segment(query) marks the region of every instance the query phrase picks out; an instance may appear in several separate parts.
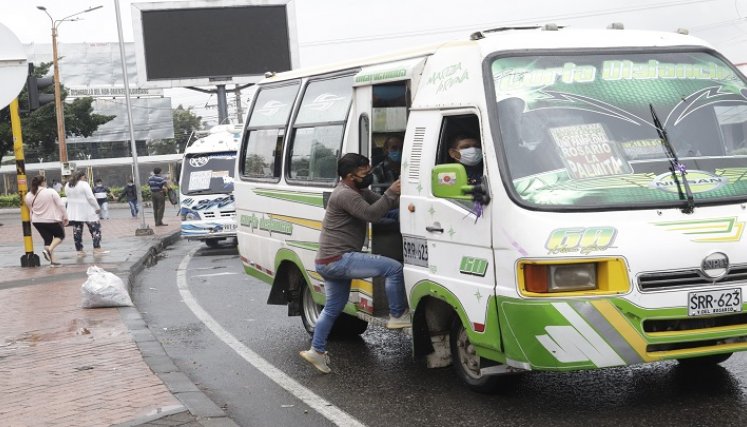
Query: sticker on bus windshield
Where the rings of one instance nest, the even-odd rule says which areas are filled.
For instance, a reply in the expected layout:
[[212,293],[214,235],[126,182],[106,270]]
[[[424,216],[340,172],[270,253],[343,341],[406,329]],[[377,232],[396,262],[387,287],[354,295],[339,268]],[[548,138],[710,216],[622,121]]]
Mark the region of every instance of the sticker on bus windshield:
[[571,179],[580,179],[633,173],[628,161],[621,156],[615,143],[610,141],[601,123],[592,123],[580,125],[550,128],[550,132],[570,175]]
[[205,190],[210,188],[210,182],[212,175],[211,169],[206,171],[194,171],[190,173],[188,191],[194,191]]

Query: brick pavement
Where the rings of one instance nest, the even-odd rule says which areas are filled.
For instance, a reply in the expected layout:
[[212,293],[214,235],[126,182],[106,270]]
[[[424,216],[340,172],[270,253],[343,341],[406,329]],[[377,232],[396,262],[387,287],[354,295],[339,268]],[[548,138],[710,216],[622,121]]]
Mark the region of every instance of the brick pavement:
[[[134,236],[142,220],[130,218],[129,210],[111,206],[112,219],[102,221],[102,247],[111,253],[94,257],[91,253],[91,238],[85,229],[83,241],[88,255],[79,259],[73,246],[71,228],[66,228],[67,237],[55,252],[55,259],[64,265],[53,269],[42,257],[39,268],[20,268],[20,258],[24,251],[19,210],[0,210],[0,299],[0,423],[4,426],[125,426],[160,424],[159,419],[170,425],[204,426],[211,425],[235,425],[221,412],[209,406],[212,402],[201,402],[211,410],[201,413],[189,404],[180,402],[178,390],[186,378],[177,386],[161,379],[147,363],[142,353],[147,349],[150,360],[156,352],[158,357],[167,358],[161,346],[152,336],[137,310],[112,308],[80,309],[80,287],[86,278],[86,268],[95,264],[118,275],[128,282],[157,251],[178,234],[179,226],[175,208],[168,207],[164,220],[170,225],[163,227],[153,227],[152,211],[146,208],[146,219],[156,234],[149,236]],[[44,243],[33,229],[34,252],[39,255]],[[173,375],[177,368],[170,364],[167,374]],[[194,389],[190,389],[190,399],[194,399]]]

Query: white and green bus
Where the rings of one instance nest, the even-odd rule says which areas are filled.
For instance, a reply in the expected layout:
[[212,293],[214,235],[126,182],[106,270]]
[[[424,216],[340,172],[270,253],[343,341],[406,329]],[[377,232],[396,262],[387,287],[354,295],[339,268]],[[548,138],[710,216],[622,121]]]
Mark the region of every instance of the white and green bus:
[[[372,224],[365,250],[402,260],[409,306],[413,313],[412,339],[415,356],[423,357],[430,368],[453,365],[459,377],[475,390],[487,390],[499,383],[501,374],[538,370],[569,371],[673,360],[691,366],[719,363],[747,347],[747,315],[744,300],[747,281],[747,81],[731,63],[703,41],[685,34],[619,30],[576,30],[543,27],[481,31],[464,40],[331,66],[273,74],[260,82],[245,127],[237,165],[235,190],[240,257],[247,273],[271,285],[268,303],[288,305],[288,315],[300,315],[307,330],[312,332],[324,301],[324,280],[313,270],[326,199],[337,183],[336,162],[343,153],[357,152],[377,161],[383,140],[394,134],[404,135],[399,225]],[[349,303],[334,330],[341,334],[361,334],[369,324],[383,325],[388,310],[380,278],[353,281]],[[464,166],[448,161],[449,143],[462,134],[475,136],[482,142],[483,176],[478,185],[469,185]]]

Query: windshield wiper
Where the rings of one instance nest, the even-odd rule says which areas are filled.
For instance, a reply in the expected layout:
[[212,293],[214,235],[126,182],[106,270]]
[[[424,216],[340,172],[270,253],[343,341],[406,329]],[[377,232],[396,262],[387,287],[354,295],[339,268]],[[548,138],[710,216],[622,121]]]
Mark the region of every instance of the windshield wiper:
[[[649,105],[654,125],[664,148],[666,149],[669,159],[672,176],[677,186],[678,192],[680,199],[686,199],[686,206],[682,208],[682,212],[686,214],[693,213],[695,205],[693,195],[686,177],[686,168],[684,164],[680,163],[675,151],[668,139],[667,133],[659,119],[651,102]],[[682,182],[681,186],[677,173],[679,172]],[[682,189],[684,186],[684,194]]]

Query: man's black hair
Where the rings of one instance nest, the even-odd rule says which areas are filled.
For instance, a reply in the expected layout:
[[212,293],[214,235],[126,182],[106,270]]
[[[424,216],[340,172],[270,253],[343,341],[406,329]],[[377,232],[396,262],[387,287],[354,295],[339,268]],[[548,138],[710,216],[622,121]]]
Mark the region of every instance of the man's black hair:
[[480,139],[468,133],[461,133],[453,136],[449,144],[449,148],[452,149],[456,148],[458,142],[463,140],[466,139],[474,139],[478,141],[478,143],[480,143]]
[[338,161],[338,175],[343,178],[349,174],[353,173],[360,167],[369,165],[369,159],[362,155],[355,153],[348,153],[341,157]]
[[153,169],[153,173],[157,175],[161,173],[161,169],[160,167],[156,167]]

